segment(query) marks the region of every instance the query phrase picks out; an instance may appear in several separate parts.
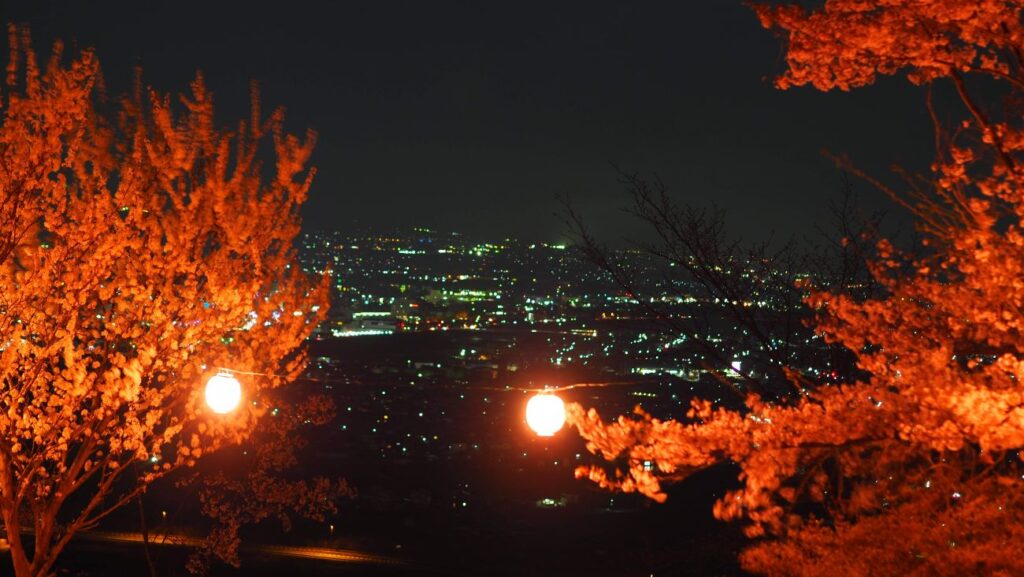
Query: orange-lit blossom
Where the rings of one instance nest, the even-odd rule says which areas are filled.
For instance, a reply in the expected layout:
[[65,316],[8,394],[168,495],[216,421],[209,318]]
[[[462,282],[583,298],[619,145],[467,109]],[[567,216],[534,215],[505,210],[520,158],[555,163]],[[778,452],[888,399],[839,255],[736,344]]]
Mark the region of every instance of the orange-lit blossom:
[[[252,117],[229,130],[219,128],[213,113],[213,97],[198,76],[188,94],[176,98],[138,86],[134,94],[113,102],[104,97],[97,58],[90,50],[67,56],[58,43],[45,67],[38,64],[26,30],[11,29],[12,52],[0,101],[0,451],[0,507],[16,576],[50,575],[57,555],[77,532],[94,525],[153,481],[218,449],[245,441],[265,410],[264,393],[297,376],[306,363],[300,345],[324,313],[327,281],[307,278],[298,268],[292,244],[312,175],[308,163],[315,135],[297,137],[283,132],[281,111],[263,117],[254,94]],[[280,375],[272,378],[242,376],[246,402],[231,415],[216,415],[202,403],[203,382],[221,366]]]
[[[803,395],[771,402],[751,393],[742,410],[729,410],[698,399],[683,419],[661,421],[641,411],[606,424],[595,411],[572,405],[568,415],[594,453],[623,466],[580,468],[576,473],[607,487],[665,500],[662,483],[721,462],[739,465],[741,488],[727,493],[713,508],[716,518],[743,521],[752,542],[740,559],[747,570],[770,575],[1024,575],[1024,483],[1020,452],[1024,446],[1024,203],[1024,119],[1020,105],[1024,84],[1023,2],[1002,0],[829,0],[813,11],[795,6],[754,6],[762,23],[785,38],[787,68],[777,82],[782,89],[809,84],[820,90],[849,89],[871,84],[879,75],[898,75],[956,96],[956,107],[934,111],[936,158],[928,176],[908,179],[902,190],[865,175],[915,214],[923,240],[912,253],[881,240],[871,267],[885,296],[868,299],[817,291],[807,302],[816,313],[815,327],[828,342],[842,344],[855,354],[866,376],[840,385],[811,388]],[[951,126],[937,120],[949,116],[958,120]]]

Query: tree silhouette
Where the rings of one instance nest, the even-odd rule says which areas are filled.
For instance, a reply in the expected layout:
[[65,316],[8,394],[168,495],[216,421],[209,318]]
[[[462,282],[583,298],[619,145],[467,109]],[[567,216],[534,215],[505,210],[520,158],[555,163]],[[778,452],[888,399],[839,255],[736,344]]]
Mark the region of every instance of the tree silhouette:
[[[814,312],[813,327],[829,342],[847,347],[863,375],[845,383],[814,388],[797,401],[778,402],[753,391],[738,411],[696,399],[685,420],[658,421],[640,410],[606,424],[595,411],[571,404],[569,417],[593,452],[614,463],[613,467],[582,467],[576,473],[607,487],[665,500],[661,483],[717,463],[734,461],[740,468],[741,488],[727,493],[713,508],[718,519],[743,520],[753,544],[740,557],[745,569],[770,575],[1015,575],[1024,573],[1024,561],[1015,547],[1024,537],[1024,484],[1020,450],[1024,445],[1024,236],[1024,117],[1019,103],[1024,102],[1024,1],[830,0],[814,10],[788,5],[754,5],[763,26],[779,32],[786,44],[787,69],[776,82],[780,89],[809,85],[821,90],[847,90],[871,84],[880,75],[900,75],[928,89],[927,105],[934,123],[936,157],[928,175],[897,172],[902,184],[893,185],[861,172],[841,157],[839,164],[875,184],[915,215],[922,238],[912,253],[880,240],[869,268],[880,295],[859,296],[818,287],[806,301]],[[939,111],[930,94],[943,90],[955,96],[955,106]],[[948,115],[961,120],[951,125],[938,121]]]
[[[251,117],[230,131],[216,127],[212,96],[199,76],[179,99],[137,86],[133,94],[114,102],[104,99],[98,62],[90,50],[67,57],[58,42],[45,68],[38,65],[27,30],[11,27],[0,141],[0,508],[17,577],[49,575],[57,556],[77,532],[90,528],[141,492],[150,483],[220,448],[245,441],[266,410],[265,394],[298,376],[306,361],[300,345],[325,312],[328,279],[307,279],[296,262],[292,241],[299,230],[299,211],[314,172],[307,165],[316,135],[300,138],[283,132],[281,109],[264,119],[254,90]],[[241,378],[246,401],[231,415],[214,415],[202,402],[203,384],[220,366],[277,376]]]

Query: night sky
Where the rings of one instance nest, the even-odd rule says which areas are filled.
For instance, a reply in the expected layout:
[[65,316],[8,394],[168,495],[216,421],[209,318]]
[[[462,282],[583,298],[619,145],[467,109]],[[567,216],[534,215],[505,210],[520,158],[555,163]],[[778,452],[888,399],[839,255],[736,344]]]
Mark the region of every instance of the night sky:
[[[539,240],[556,240],[565,228],[555,216],[557,194],[571,194],[598,232],[609,240],[639,234],[619,210],[626,201],[612,165],[659,175],[680,201],[702,204],[714,201],[727,210],[732,228],[745,238],[814,237],[814,224],[826,221],[828,202],[840,191],[840,174],[820,152],[822,148],[848,153],[864,169],[878,173],[894,162],[918,167],[932,151],[922,92],[903,81],[890,81],[850,94],[824,94],[808,89],[777,92],[769,80],[783,68],[780,44],[739,1],[720,0],[631,3],[596,0],[574,3],[412,2],[138,2],[7,0],[0,9],[3,20],[28,23],[41,52],[56,38],[97,49],[111,93],[127,90],[133,65],[143,65],[146,82],[161,90],[183,90],[199,68],[216,94],[220,119],[232,123],[247,112],[247,84],[252,77],[262,83],[265,105],[285,105],[291,130],[317,129],[320,139],[314,161],[319,171],[305,215],[307,228],[364,229],[413,225],[460,231],[491,239],[510,235]],[[880,194],[863,185],[858,187],[868,207],[883,206]]]

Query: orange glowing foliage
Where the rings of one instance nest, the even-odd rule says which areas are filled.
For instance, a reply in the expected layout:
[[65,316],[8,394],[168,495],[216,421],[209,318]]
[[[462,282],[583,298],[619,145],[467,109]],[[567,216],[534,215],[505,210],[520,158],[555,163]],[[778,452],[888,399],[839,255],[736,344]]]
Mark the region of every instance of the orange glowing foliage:
[[1024,42],[1024,29],[1016,13],[1018,2],[1003,0],[932,0],[920,1],[896,0],[828,0],[821,9],[809,12],[802,6],[755,4],[753,8],[764,27],[781,31],[788,44],[786,57],[787,69],[776,82],[782,89],[810,84],[821,90],[841,89],[846,90],[870,84],[880,75],[906,73],[909,80],[918,84],[949,76],[951,72],[978,71],[1002,77],[1011,73],[1011,64],[1004,58]]
[[[45,68],[38,65],[26,30],[10,29],[12,52],[0,101],[3,117],[0,126],[0,510],[18,577],[51,574],[56,556],[76,532],[90,528],[153,481],[222,447],[245,441],[264,412],[269,390],[298,376],[306,361],[300,345],[324,313],[328,279],[311,280],[298,268],[292,244],[313,172],[307,165],[315,137],[310,131],[302,139],[283,132],[281,110],[262,118],[254,90],[252,117],[232,130],[221,130],[214,118],[212,95],[198,76],[188,94],[175,98],[139,86],[133,95],[114,103],[104,98],[97,59],[91,50],[68,56],[57,43]],[[220,367],[278,374],[273,378],[242,377],[246,401],[231,415],[217,415],[203,405],[203,384]]]
[[[935,121],[937,155],[930,174],[902,194],[871,178],[917,216],[923,240],[913,254],[881,240],[871,267],[885,297],[861,299],[845,294],[814,293],[807,302],[817,313],[815,326],[828,342],[847,346],[866,375],[839,386],[821,385],[793,398],[772,401],[750,394],[739,411],[696,400],[685,419],[660,421],[641,411],[606,424],[595,411],[571,404],[568,416],[596,455],[629,465],[621,468],[581,467],[576,473],[609,488],[665,499],[662,483],[721,462],[739,465],[741,488],[727,493],[713,508],[718,519],[743,521],[752,542],[740,559],[747,570],[770,575],[1024,575],[1019,543],[1024,542],[1024,483],[1021,451],[1024,446],[1024,287],[1024,118],[1020,105],[1024,90],[1021,0],[829,0],[815,11],[793,6],[754,6],[763,24],[782,33],[787,42],[787,69],[777,82],[781,88],[810,84],[821,90],[848,89],[872,83],[878,75],[905,74],[913,82],[942,84],[956,92],[960,122],[949,128]],[[995,80],[1007,98],[988,110],[978,102]],[[978,91],[975,78],[984,79],[988,88]]]

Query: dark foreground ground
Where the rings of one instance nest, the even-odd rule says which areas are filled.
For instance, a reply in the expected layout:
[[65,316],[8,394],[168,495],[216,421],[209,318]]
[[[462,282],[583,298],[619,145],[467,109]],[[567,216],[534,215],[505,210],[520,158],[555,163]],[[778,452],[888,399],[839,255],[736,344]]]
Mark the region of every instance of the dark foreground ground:
[[[348,517],[350,537],[343,536],[317,545],[364,551],[396,562],[374,563],[311,559],[265,551],[263,546],[250,540],[242,551],[242,568],[214,565],[211,575],[229,577],[243,576],[360,575],[372,576],[535,576],[617,575],[632,576],[744,576],[735,563],[742,540],[737,527],[711,521],[707,499],[699,498],[700,483],[711,481],[698,478],[694,487],[684,483],[672,491],[668,504],[594,512],[577,509],[533,509],[498,517],[491,513],[479,520],[467,515],[456,522],[424,515],[374,513],[373,517],[353,510]],[[57,575],[72,577],[149,576],[141,544],[81,540],[62,557]],[[161,547],[153,551],[160,577],[189,576],[184,568],[187,548]],[[11,574],[6,562],[0,573]],[[393,543],[389,552],[380,544]],[[365,542],[372,551],[359,546]]]

